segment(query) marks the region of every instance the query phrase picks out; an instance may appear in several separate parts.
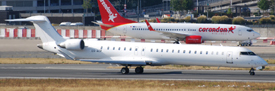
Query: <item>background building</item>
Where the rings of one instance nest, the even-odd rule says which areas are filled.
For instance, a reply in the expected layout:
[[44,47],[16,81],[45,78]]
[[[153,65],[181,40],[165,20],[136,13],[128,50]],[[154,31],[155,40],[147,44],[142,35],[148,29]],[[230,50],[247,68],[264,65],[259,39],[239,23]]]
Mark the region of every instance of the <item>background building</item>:
[[13,6],[13,10],[15,11],[19,11],[23,13],[44,13],[44,10],[47,13],[83,13],[84,11],[83,7],[81,5],[83,4],[83,0],[0,0],[0,5],[3,6]]

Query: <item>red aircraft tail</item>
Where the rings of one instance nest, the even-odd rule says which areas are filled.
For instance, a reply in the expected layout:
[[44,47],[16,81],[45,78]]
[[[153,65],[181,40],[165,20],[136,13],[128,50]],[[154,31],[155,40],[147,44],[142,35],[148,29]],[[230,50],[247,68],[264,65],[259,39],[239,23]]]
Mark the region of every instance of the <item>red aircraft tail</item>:
[[130,20],[125,18],[121,16],[109,1],[110,0],[97,0],[101,16],[102,20],[102,21],[104,24],[113,23],[136,23],[136,21]]

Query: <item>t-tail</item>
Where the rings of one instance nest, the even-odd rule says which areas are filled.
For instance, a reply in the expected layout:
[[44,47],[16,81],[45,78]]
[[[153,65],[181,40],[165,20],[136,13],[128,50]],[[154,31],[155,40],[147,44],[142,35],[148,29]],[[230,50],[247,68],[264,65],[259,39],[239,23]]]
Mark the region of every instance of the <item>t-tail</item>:
[[33,16],[23,19],[15,19],[5,20],[8,21],[28,21],[32,22],[35,28],[38,35],[41,39],[43,43],[42,44],[38,44],[38,47],[47,51],[54,53],[67,59],[73,60],[77,60],[76,59],[75,55],[71,54],[70,51],[80,51],[84,49],[85,48],[85,44],[83,40],[84,39],[66,39],[61,36],[51,24],[47,17],[39,15],[40,16]]
[[54,42],[58,43],[60,42],[64,42],[65,40],[55,29],[51,24],[47,17],[43,16],[39,16],[41,15],[37,16],[32,16],[27,18],[21,19],[15,19],[5,20],[8,21],[28,21],[32,22],[35,28],[38,35],[41,39],[43,43],[50,42]]
[[97,0],[101,16],[102,20],[103,23],[105,24],[120,23],[137,23],[136,21],[130,20],[125,18],[121,16],[118,12],[113,6],[110,2],[109,0]]

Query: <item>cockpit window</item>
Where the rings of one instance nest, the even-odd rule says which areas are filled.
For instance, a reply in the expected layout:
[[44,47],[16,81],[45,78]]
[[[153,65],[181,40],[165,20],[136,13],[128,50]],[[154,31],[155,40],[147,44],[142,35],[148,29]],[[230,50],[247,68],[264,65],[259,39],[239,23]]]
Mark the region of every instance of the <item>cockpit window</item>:
[[253,52],[248,52],[249,55],[257,55]]
[[251,29],[246,30],[249,32],[250,32],[254,31]]
[[240,52],[240,55],[257,55],[255,53],[251,52]]

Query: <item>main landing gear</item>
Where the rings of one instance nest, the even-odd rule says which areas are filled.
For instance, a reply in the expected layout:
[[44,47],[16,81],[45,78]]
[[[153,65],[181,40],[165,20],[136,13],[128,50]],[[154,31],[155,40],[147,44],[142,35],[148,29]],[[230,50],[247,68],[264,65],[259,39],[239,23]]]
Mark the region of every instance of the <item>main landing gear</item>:
[[129,69],[128,66],[126,66],[122,68],[121,71],[122,74],[128,74],[129,73]]
[[[142,74],[144,72],[144,68],[140,66],[135,68],[135,73],[140,74]],[[122,74],[128,74],[129,73],[129,69],[128,66],[126,66],[122,68],[121,71]]]
[[254,68],[251,68],[249,72],[251,76],[252,75],[255,75]]
[[140,74],[142,74],[144,70],[143,67],[139,66],[141,67],[136,67],[135,69],[135,73]]
[[252,41],[250,40],[246,41],[240,41],[238,42],[238,46],[252,46]]

